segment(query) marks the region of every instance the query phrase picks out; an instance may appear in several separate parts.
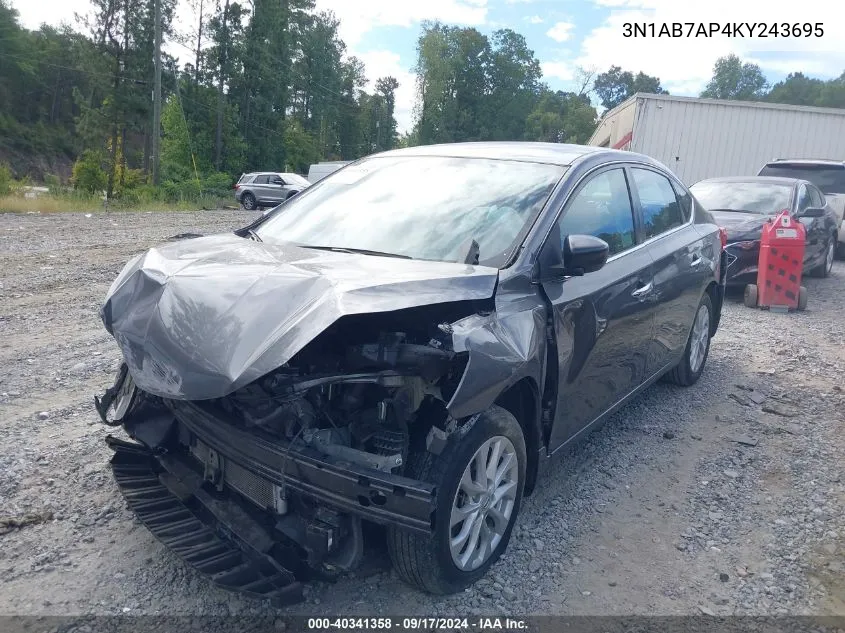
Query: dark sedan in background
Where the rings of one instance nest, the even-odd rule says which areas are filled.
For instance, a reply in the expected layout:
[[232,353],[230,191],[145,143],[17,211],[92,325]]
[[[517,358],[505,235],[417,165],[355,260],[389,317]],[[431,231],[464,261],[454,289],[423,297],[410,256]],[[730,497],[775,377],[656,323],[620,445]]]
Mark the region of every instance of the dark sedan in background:
[[719,227],[670,170],[644,155],[582,146],[532,143],[469,143],[408,148],[367,157],[326,178],[240,231],[164,245],[132,259],[111,287],[100,316],[125,358],[115,384],[96,405],[106,424],[123,426],[134,443],[112,438],[114,476],[130,506],[151,531],[186,560],[223,586],[281,602],[299,599],[302,579],[331,577],[360,565],[364,556],[365,522],[385,525],[388,550],[400,578],[433,594],[460,591],[481,577],[506,549],[524,495],[531,494],[549,457],[601,425],[608,416],[660,377],[683,386],[695,383],[702,375],[723,302],[724,257]]
[[828,204],[823,193],[809,181],[791,178],[769,177],[735,177],[707,179],[694,184],[689,190],[727,232],[727,286],[734,287],[756,284],[761,235],[764,224],[785,209],[806,228],[806,242],[803,273],[825,278],[832,269],[837,241],[838,228],[835,214]]

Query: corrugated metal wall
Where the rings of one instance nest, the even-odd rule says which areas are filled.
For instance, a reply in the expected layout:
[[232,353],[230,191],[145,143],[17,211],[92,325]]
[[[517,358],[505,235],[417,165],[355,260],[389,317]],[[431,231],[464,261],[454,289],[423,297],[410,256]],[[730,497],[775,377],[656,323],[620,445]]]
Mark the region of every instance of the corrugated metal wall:
[[709,177],[755,175],[764,164],[774,158],[823,158],[845,160],[845,112],[835,113],[755,106],[746,104],[725,104],[705,101],[661,99],[642,97],[638,101],[631,149],[659,160],[672,170],[688,185]]

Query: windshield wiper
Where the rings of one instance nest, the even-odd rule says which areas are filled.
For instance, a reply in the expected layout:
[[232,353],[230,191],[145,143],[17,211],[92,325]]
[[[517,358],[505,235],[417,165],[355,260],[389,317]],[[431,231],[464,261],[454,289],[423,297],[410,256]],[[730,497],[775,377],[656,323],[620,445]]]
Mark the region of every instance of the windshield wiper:
[[372,250],[347,247],[322,246],[314,245],[303,245],[299,245],[302,248],[320,250],[324,250],[334,252],[341,252],[355,254],[361,254],[373,256],[380,256],[407,259],[414,259],[413,257],[406,255]]
[[463,244],[460,250],[460,254],[457,261],[464,264],[477,265],[479,264],[479,258],[480,254],[479,245],[475,239],[471,238]]

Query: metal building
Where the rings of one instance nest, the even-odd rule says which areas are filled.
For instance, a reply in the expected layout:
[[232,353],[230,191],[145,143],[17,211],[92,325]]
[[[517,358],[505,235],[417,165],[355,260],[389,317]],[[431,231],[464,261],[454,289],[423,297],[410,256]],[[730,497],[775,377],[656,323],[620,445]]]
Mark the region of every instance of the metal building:
[[638,93],[604,115],[588,144],[640,152],[657,159],[674,171],[688,186],[707,177],[755,175],[765,163],[775,158],[805,158],[845,160],[845,109],[836,109],[753,102],[719,100]]

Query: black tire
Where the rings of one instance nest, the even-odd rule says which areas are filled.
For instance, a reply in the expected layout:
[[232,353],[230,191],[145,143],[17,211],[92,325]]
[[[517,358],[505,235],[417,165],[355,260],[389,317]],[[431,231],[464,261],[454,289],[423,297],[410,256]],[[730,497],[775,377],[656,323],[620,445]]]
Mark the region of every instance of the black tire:
[[254,195],[250,192],[245,192],[242,196],[241,201],[242,205],[245,210],[256,210],[258,207],[256,199]]
[[824,250],[825,258],[822,263],[811,271],[811,273],[814,277],[823,278],[828,277],[832,269],[832,265],[835,258],[836,242],[835,237],[831,236],[825,243]]
[[758,287],[754,284],[748,284],[745,289],[744,294],[744,306],[751,308],[757,308],[758,304]]
[[[434,532],[428,537],[393,527],[388,529],[387,539],[389,555],[400,578],[414,587],[433,594],[447,594],[459,592],[479,580],[499,558],[506,548],[520,508],[524,488],[527,458],[524,438],[520,425],[509,411],[494,405],[466,426],[453,433],[439,456],[426,451],[411,456],[408,475],[435,484],[437,488]],[[507,526],[498,544],[487,559],[478,568],[471,571],[462,571],[453,560],[449,544],[451,533],[451,512],[462,476],[479,448],[488,440],[501,435],[511,441],[517,458],[518,483],[513,509]]]
[[706,347],[703,353],[703,357],[697,370],[693,370],[691,366],[691,348],[693,341],[693,337],[695,330],[695,322],[702,307],[706,307],[708,314],[708,324],[713,324],[713,310],[712,301],[706,292],[702,297],[696,311],[688,339],[681,361],[671,370],[665,376],[666,381],[681,386],[691,386],[699,379],[704,369],[709,353],[711,338],[711,334],[710,329],[713,325],[708,325]]

